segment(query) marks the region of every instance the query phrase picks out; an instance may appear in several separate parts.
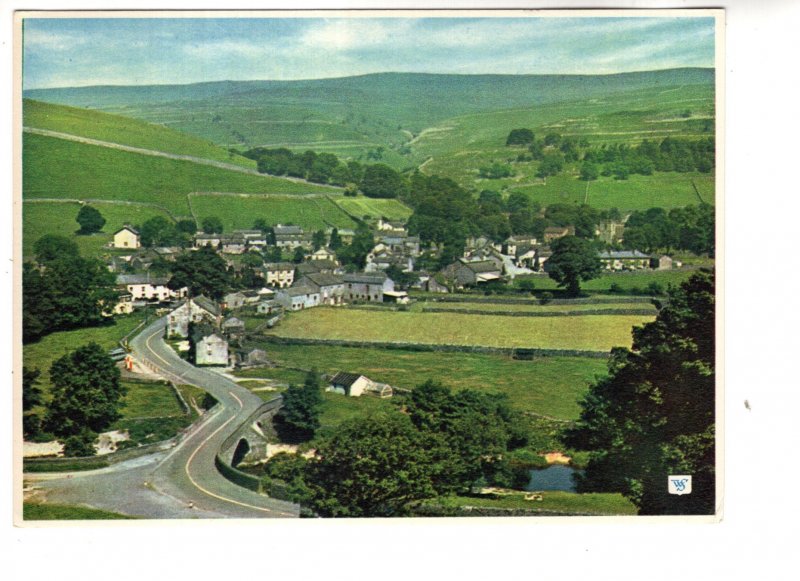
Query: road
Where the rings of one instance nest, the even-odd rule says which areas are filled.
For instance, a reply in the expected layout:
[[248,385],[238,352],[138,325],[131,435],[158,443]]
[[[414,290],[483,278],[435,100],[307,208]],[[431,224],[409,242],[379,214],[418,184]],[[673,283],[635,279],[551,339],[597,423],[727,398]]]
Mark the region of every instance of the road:
[[215,397],[219,404],[175,446],[169,450],[113,465],[100,470],[67,474],[25,474],[25,480],[45,496],[48,502],[84,505],[144,518],[253,518],[298,517],[299,505],[269,498],[234,484],[223,477],[215,467],[214,459],[223,441],[239,427],[244,420],[264,402],[248,390],[211,371],[199,369],[182,360],[163,340],[165,321],[160,318],[131,340],[130,345],[136,358],[158,368],[163,375],[176,381],[201,387]]

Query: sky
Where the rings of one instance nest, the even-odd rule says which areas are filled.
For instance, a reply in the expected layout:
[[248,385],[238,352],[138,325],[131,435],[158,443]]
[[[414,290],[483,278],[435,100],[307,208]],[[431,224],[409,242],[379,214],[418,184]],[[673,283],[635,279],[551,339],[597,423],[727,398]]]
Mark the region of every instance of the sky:
[[476,74],[600,74],[691,66],[710,67],[714,65],[714,19],[705,17],[551,18],[534,17],[506,18],[371,18],[128,18],[83,19],[29,18],[23,22],[23,89],[111,84],[117,85],[176,84],[226,80],[285,80],[350,76],[378,72],[410,72]]

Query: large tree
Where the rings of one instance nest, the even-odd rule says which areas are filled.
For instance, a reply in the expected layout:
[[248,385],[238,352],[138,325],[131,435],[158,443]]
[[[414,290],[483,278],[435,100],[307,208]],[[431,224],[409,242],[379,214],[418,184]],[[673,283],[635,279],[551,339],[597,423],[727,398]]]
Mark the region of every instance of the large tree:
[[279,414],[279,422],[287,433],[282,435],[292,440],[304,441],[311,439],[320,425],[319,418],[321,412],[322,398],[321,384],[319,374],[313,370],[308,373],[302,386],[290,386],[283,396],[283,405]]
[[403,178],[400,174],[390,167],[384,164],[374,164],[366,167],[360,187],[365,196],[379,198],[395,198],[402,195],[405,190],[405,183]]
[[61,437],[76,435],[87,429],[96,432],[102,432],[121,416],[119,412],[126,389],[120,381],[120,371],[104,349],[95,343],[89,343],[55,361],[50,369],[52,399],[45,420],[45,429]]
[[[591,451],[590,460],[578,487],[580,491],[620,491],[637,505],[641,514],[712,514],[715,506],[715,288],[713,272],[701,271],[669,294],[669,302],[661,308],[655,321],[633,329],[633,349],[615,349],[609,367],[609,375],[595,383],[581,404],[583,409],[577,425],[565,433],[566,444],[577,449]],[[667,479],[671,475],[692,475],[692,493],[684,495],[668,495]]]
[[204,246],[196,251],[183,254],[178,256],[172,268],[172,277],[168,283],[169,288],[176,290],[187,287],[192,295],[198,295],[202,294],[218,300],[222,298],[231,285],[231,277],[228,272],[225,260],[210,246]]
[[100,231],[106,223],[105,219],[97,209],[84,204],[81,207],[76,217],[76,220],[80,226],[78,233],[84,235],[95,233]]
[[549,276],[561,286],[566,288],[567,293],[571,296],[578,296],[580,292],[580,282],[590,280],[597,277],[601,271],[601,264],[593,244],[588,240],[572,236],[566,236],[556,240],[551,244],[552,254],[548,260],[546,266]]

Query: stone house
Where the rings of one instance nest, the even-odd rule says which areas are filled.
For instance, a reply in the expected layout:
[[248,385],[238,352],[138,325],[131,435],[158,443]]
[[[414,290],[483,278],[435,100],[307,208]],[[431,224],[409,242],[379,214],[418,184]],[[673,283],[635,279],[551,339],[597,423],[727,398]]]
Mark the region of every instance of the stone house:
[[604,269],[613,271],[624,270],[637,270],[650,268],[651,256],[643,253],[637,250],[624,250],[622,251],[606,251],[598,253],[598,257],[603,265]]
[[320,303],[320,297],[319,292],[304,286],[295,286],[288,288],[279,290],[276,294],[276,300],[285,310],[296,311],[318,306]]
[[195,343],[195,365],[218,365],[227,366],[229,362],[229,352],[227,340],[215,333],[199,338]]
[[177,298],[181,298],[186,295],[189,289],[183,288],[177,291],[170,289],[167,285],[168,281],[168,277],[159,277],[152,275],[148,272],[143,274],[121,274],[117,275],[116,282],[117,286],[123,289],[131,295],[133,301],[142,301],[140,300],[162,302]]
[[356,301],[377,302],[382,302],[384,297],[384,293],[394,291],[394,282],[382,272],[373,274],[360,273],[344,274],[343,281],[346,287],[345,292],[346,300],[350,302]]
[[244,294],[240,290],[235,292],[229,293],[223,298],[223,307],[232,310],[236,310],[244,306],[246,302],[246,298]]
[[261,272],[267,285],[280,288],[284,288],[289,287],[293,284],[295,275],[295,265],[291,263],[283,262],[277,263],[266,263],[261,268]]
[[342,276],[338,275],[318,273],[311,273],[302,276],[298,281],[298,285],[307,287],[319,295],[319,304],[326,305],[339,305],[344,302],[345,286]]
[[544,242],[547,244],[555,240],[569,235],[574,237],[575,233],[575,227],[571,225],[569,226],[559,226],[549,227],[545,228],[544,233]]
[[343,372],[339,372],[332,378],[329,387],[325,390],[332,392],[353,397],[358,397],[365,394],[383,398],[387,398],[393,395],[392,387],[387,384],[375,382],[365,376],[358,374]]
[[218,326],[220,318],[220,309],[213,301],[203,296],[199,296],[187,300],[167,315],[167,337],[180,337],[184,338],[188,337],[189,331],[189,323],[199,324],[206,323],[215,327]]
[[113,247],[116,248],[137,249],[141,247],[140,236],[139,231],[128,225],[127,224],[113,234]]
[[312,248],[312,235],[306,234],[302,228],[298,226],[286,226],[278,224],[273,228],[275,235],[276,245],[283,250],[293,250],[298,247]]
[[131,294],[127,293],[123,293],[119,295],[118,300],[114,307],[112,312],[116,315],[129,314],[133,313],[133,299]]
[[331,261],[335,262],[336,258],[336,253],[327,247],[322,247],[317,250],[306,256],[306,260]]
[[230,337],[238,336],[242,335],[245,331],[245,324],[242,320],[235,317],[230,317],[224,321],[221,326],[223,333]]
[[473,286],[483,283],[499,280],[502,278],[502,266],[498,267],[496,263],[492,261],[468,261],[467,259],[461,258],[441,271],[445,280],[452,281],[456,287]]
[[295,269],[295,275],[298,279],[303,275],[312,273],[335,274],[340,274],[342,270],[335,261],[329,260],[308,260],[308,261],[298,264]]

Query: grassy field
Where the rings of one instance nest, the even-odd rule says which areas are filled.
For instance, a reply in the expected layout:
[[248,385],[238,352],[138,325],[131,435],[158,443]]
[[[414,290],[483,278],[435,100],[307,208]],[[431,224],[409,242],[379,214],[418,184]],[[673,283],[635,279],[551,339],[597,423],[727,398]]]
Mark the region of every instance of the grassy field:
[[81,204],[70,202],[47,202],[28,200],[23,204],[23,259],[32,258],[34,244],[44,234],[55,234],[67,237],[76,242],[83,256],[99,256],[113,251],[106,247],[113,239],[113,234],[126,223],[138,225],[155,216],[169,217],[165,211],[153,206],[136,205],[108,202],[98,202],[89,204],[98,210],[107,221],[101,232],[87,236],[75,235],[79,226],[74,219],[78,213]]
[[167,384],[156,382],[123,381],[124,385],[128,388],[128,392],[123,401],[122,415],[127,419],[135,418],[140,419],[184,416],[184,411],[178,401],[172,388]]
[[522,509],[534,511],[541,511],[545,513],[552,511],[567,513],[598,515],[637,515],[637,509],[632,503],[620,494],[616,493],[593,493],[581,494],[559,491],[549,491],[541,493],[542,501],[533,501],[525,500],[525,493],[513,493],[504,495],[464,496],[441,497],[425,503],[451,508],[470,507],[479,507],[509,509]]
[[40,503],[25,502],[23,505],[23,520],[29,521],[46,520],[106,520],[133,519],[134,517],[97,509],[80,506]]
[[355,197],[336,197],[336,203],[350,214],[360,218],[367,217],[371,219],[378,219],[383,217],[393,220],[407,220],[413,211],[397,199],[378,199],[361,196]]
[[323,437],[345,421],[358,418],[366,418],[389,408],[393,405],[391,401],[367,396],[355,398],[328,392],[324,392],[323,397],[323,403],[320,416],[320,428],[316,433],[315,438]]
[[293,182],[275,177],[250,175],[194,163],[150,156],[25,133],[23,160],[23,198],[56,198],[120,200],[158,204],[178,215],[189,215],[189,209],[186,194],[193,192],[223,192],[298,194],[332,192],[330,188]]
[[[544,357],[531,361],[516,360],[507,356],[464,353],[444,353],[329,346],[306,346],[267,344],[265,348],[271,360],[279,366],[303,368],[316,368],[319,372],[331,374],[341,371],[363,374],[376,381],[388,383],[396,387],[411,389],[430,379],[437,380],[454,390],[473,389],[490,393],[504,393],[508,395],[513,406],[517,409],[565,420],[577,419],[579,411],[577,401],[585,394],[590,382],[606,372],[606,361],[602,359],[570,357]],[[239,375],[255,377],[270,377],[277,369],[258,369],[243,371]],[[349,398],[353,400],[366,398]]]
[[209,141],[159,125],[150,124],[124,116],[24,99],[23,104],[23,126],[50,130],[134,147],[215,160],[255,169],[257,164],[252,160],[233,154]]
[[611,303],[568,305],[540,304],[537,299],[532,299],[530,304],[498,304],[486,302],[482,303],[472,302],[442,302],[426,301],[418,302],[411,306],[411,310],[421,312],[425,308],[431,308],[453,310],[468,310],[502,312],[525,312],[534,313],[591,311],[600,309],[609,310],[634,310],[651,309],[656,315],[656,308],[650,303]]
[[189,196],[191,208],[200,222],[205,217],[216,216],[221,219],[226,230],[251,228],[256,218],[262,218],[269,224],[294,224],[309,230],[325,229],[331,227],[354,229],[357,224],[333,202],[325,196],[308,196],[208,195],[204,194]]
[[[658,271],[645,270],[641,271],[623,272],[603,274],[597,278],[581,283],[581,290],[593,293],[607,293],[612,284],[616,284],[624,291],[628,292],[636,289],[643,290],[652,283],[661,284],[665,289],[670,284],[677,286],[691,276],[695,270],[680,270]],[[517,281],[529,279],[534,281],[535,289],[540,290],[554,290],[558,289],[557,283],[545,275],[521,275],[516,278]]]
[[366,341],[397,342],[486,346],[491,347],[519,347],[605,351],[615,346],[629,347],[631,343],[631,327],[654,319],[649,316],[602,316],[535,318],[531,317],[473,316],[467,314],[392,312],[322,307],[289,314],[271,333],[279,336]]
[[109,326],[87,328],[53,333],[45,337],[38,342],[23,345],[23,365],[29,368],[38,368],[41,372],[39,380],[45,394],[49,394],[49,369],[54,361],[77,348],[90,342],[95,342],[105,349],[110,349],[118,346],[118,342],[141,322],[142,314],[134,314],[115,318],[116,324]]

